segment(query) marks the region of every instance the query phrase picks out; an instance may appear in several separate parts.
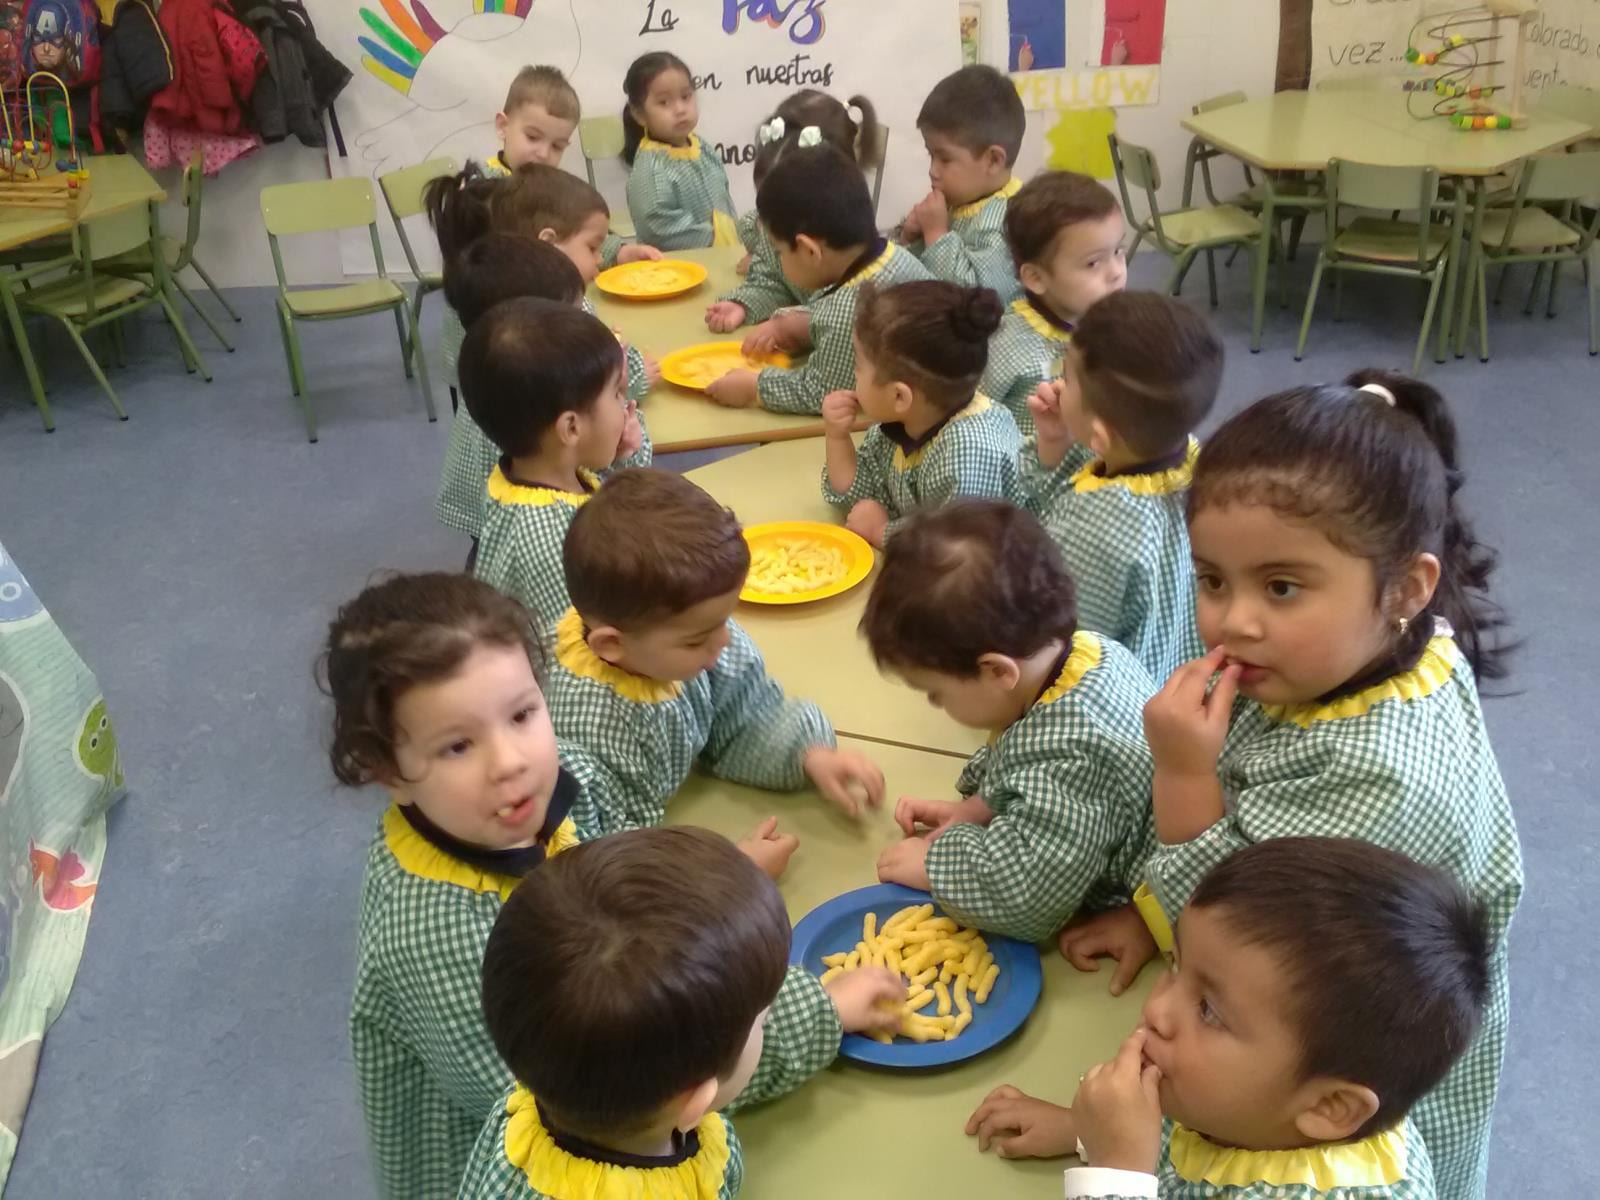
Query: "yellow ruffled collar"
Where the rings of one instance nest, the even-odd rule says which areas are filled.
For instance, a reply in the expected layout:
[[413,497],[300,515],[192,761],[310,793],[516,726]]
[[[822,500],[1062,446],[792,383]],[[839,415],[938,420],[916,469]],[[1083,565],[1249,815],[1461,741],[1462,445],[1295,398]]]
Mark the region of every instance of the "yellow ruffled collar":
[[1305,1187],[1320,1194],[1339,1189],[1390,1187],[1406,1177],[1407,1145],[1402,1127],[1391,1128],[1354,1143],[1327,1144],[1294,1150],[1254,1151],[1223,1147],[1182,1126],[1174,1124],[1169,1150],[1172,1168],[1182,1179],[1224,1187],[1246,1187],[1257,1183],[1278,1187]]
[[[411,875],[481,893],[498,893],[503,902],[519,882],[520,878],[492,873],[459,861],[433,845],[414,829],[394,803],[383,816],[382,827],[386,846],[401,868]],[[546,847],[546,856],[553,856],[577,844],[578,839],[572,819],[568,817],[558,828]]]
[[1027,297],[1014,300],[1011,307],[1037,334],[1049,341],[1063,344],[1071,340],[1072,335],[1071,331],[1062,329],[1053,323],[1035,307]]
[[1381,703],[1393,700],[1413,701],[1430,695],[1451,678],[1460,656],[1459,649],[1452,637],[1435,636],[1429,642],[1416,666],[1362,690],[1327,703],[1311,702],[1293,705],[1262,705],[1263,710],[1271,720],[1307,728],[1319,722],[1332,721],[1362,716]]
[[1104,461],[1096,457],[1071,476],[1072,487],[1076,493],[1087,493],[1117,486],[1134,494],[1148,496],[1165,495],[1184,490],[1190,486],[1199,450],[1199,442],[1190,436],[1184,463],[1166,470],[1149,473],[1106,476],[1098,473]]
[[657,680],[633,674],[601,659],[587,643],[582,616],[570,607],[556,626],[556,656],[559,663],[572,674],[600,683],[625,699],[633,702],[651,704],[673,699],[681,693],[683,684],[678,681]]
[[512,482],[497,463],[488,481],[488,493],[491,499],[501,504],[539,507],[565,503],[573,507],[581,506],[600,486],[599,477],[581,466],[576,472],[588,491],[581,494],[543,486],[529,486]]
[[580,1157],[559,1147],[539,1117],[534,1096],[519,1085],[506,1102],[507,1121],[503,1149],[512,1166],[522,1171],[532,1189],[539,1195],[597,1200],[714,1200],[722,1191],[731,1154],[726,1126],[719,1114],[709,1114],[695,1129],[700,1144],[694,1156],[669,1166],[649,1167],[627,1166]]
[[[1090,631],[1078,630],[1073,636],[1070,650],[1054,680],[1039,696],[1028,711],[1058,702],[1082,681],[1086,674],[1099,665],[1102,657],[1101,639]],[[1002,729],[992,731],[988,741],[992,746],[1006,731]]]
[[656,140],[647,136],[641,139],[638,147],[639,151],[651,151],[664,153],[673,158],[690,161],[698,160],[701,154],[701,142],[697,135],[691,133],[688,146],[677,146]]
[[950,210],[950,218],[956,221],[974,216],[993,200],[998,199],[1008,200],[1019,192],[1023,183],[1013,176],[1007,183],[995,192],[966,204]]
[[956,422],[986,413],[993,407],[993,402],[981,393],[977,393],[968,404],[948,417],[919,445],[909,451],[897,445],[892,463],[894,470],[903,472],[917,465],[928,448],[935,443],[944,430]]
[[898,253],[897,248],[891,241],[879,256],[838,286],[837,290],[856,287],[881,273]]

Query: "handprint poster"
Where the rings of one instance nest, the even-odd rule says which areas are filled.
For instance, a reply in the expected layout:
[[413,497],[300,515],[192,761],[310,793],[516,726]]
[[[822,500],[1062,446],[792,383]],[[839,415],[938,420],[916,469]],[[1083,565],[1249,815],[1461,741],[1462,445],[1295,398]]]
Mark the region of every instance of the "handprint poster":
[[1063,112],[1092,109],[1109,109],[1157,102],[1167,0],[982,0],[985,20],[1004,18],[1003,52],[999,43],[990,43],[983,59],[1001,65],[1011,74],[1027,110]]
[[[819,87],[843,99],[860,93],[872,101],[891,134],[880,210],[887,222],[911,206],[925,189],[923,149],[915,125],[916,112],[933,83],[962,64],[957,0],[876,0],[871,5],[835,0],[474,0],[309,0],[321,39],[354,68],[356,78],[338,102],[349,157],[333,160],[334,172],[372,177],[435,157],[484,160],[499,149],[493,122],[515,72],[525,64],[552,64],[564,70],[580,96],[585,116],[620,115],[624,99],[620,82],[633,58],[650,51],[669,50],[688,62],[700,91],[699,137],[723,157],[740,211],[754,204],[750,171],[758,125],[785,95],[804,87]],[[341,241],[345,273],[368,274],[374,267],[368,237],[360,232]],[[596,164],[596,183],[614,207],[623,205],[625,170],[619,161]],[[410,238],[429,269],[437,262],[425,226]],[[386,266],[405,261],[391,232],[381,222]],[[585,164],[576,137],[562,164],[581,175]],[[888,54],[896,65],[892,73],[882,69]]]
[[1008,0],[1008,70],[1012,73],[1060,69],[1066,67],[1066,4],[1061,0]]

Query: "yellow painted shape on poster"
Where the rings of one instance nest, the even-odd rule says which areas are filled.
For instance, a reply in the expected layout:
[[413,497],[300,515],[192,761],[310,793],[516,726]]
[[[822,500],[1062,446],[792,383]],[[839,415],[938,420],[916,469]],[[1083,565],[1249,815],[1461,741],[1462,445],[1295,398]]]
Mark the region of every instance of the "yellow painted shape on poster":
[[1111,178],[1115,173],[1106,137],[1117,128],[1114,110],[1103,107],[1058,110],[1056,123],[1047,132],[1048,153],[1047,164],[1052,169],[1075,171],[1099,179]]

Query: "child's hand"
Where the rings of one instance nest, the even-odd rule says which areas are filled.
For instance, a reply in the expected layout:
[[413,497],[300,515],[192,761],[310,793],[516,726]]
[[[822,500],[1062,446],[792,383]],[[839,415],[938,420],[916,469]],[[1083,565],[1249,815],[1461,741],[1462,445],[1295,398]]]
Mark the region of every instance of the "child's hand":
[[647,353],[642,353],[642,358],[646,379],[652,389],[660,384],[662,376],[659,358]]
[[877,862],[877,871],[880,882],[894,883],[924,891],[931,890],[926,864],[930,846],[930,838],[921,836],[913,836],[888,846],[881,852]]
[[988,824],[993,817],[993,812],[980,796],[974,795],[957,802],[926,799],[914,797],[903,797],[898,801],[894,815],[896,823],[908,837],[916,834],[919,825],[930,831],[938,831],[954,823]]
[[707,308],[705,316],[706,325],[710,331],[720,333],[730,332],[739,328],[746,320],[748,313],[743,305],[733,301],[724,300],[714,303]]
[[791,834],[785,834],[777,832],[777,817],[769,817],[738,841],[738,848],[774,880],[780,878],[799,843],[799,839]]
[[926,245],[931,245],[950,230],[949,210],[945,196],[939,189],[935,188],[913,209],[910,220],[916,223],[920,231],[921,238]]
[[778,347],[778,336],[775,321],[770,318],[752,327],[741,343],[741,353],[748,358],[760,358],[772,354]]
[[748,251],[735,266],[736,274],[742,277],[748,275],[754,257]]
[[776,337],[776,349],[791,352],[807,349],[811,344],[811,332],[810,313],[804,308],[790,308],[780,312],[771,319]]
[[1110,983],[1110,995],[1120,996],[1135,980],[1145,964],[1157,957],[1158,948],[1143,919],[1134,905],[1128,904],[1116,909],[1073,920],[1058,936],[1058,946],[1062,955],[1078,970],[1087,973],[1097,973],[1100,957],[1110,957],[1116,964]]
[[1060,463],[1075,439],[1073,434],[1066,424],[1062,412],[1063,382],[1059,379],[1042,382],[1028,401],[1028,408],[1033,418],[1036,432],[1037,450],[1041,465],[1050,470]]
[[884,777],[878,766],[862,754],[818,745],[807,750],[802,769],[820,793],[849,817],[859,816],[861,797],[873,808],[881,806],[885,788]]
[[637,404],[631,401],[626,405],[624,422],[616,453],[616,460],[626,459],[639,451],[643,444],[643,428],[637,414]]
[[746,369],[739,369],[728,373],[710,384],[705,389],[716,404],[732,408],[745,408],[755,406],[759,400],[757,372]]
[[968,1136],[978,1136],[980,1152],[992,1148],[1001,1158],[1054,1157],[1073,1153],[1076,1149],[1077,1135],[1072,1110],[1032,1097],[1009,1085],[1002,1085],[989,1093],[967,1121],[965,1131]]
[[917,213],[917,208],[913,208],[903,221],[898,231],[898,240],[903,244],[909,245],[921,239],[922,233]]
[[857,502],[852,508],[846,519],[846,527],[856,533],[875,547],[883,548],[889,517],[887,510],[880,502],[870,499],[864,499]]
[[863,967],[836,976],[824,986],[838,1013],[844,1033],[898,1032],[901,1021],[900,1005],[906,1000],[905,984],[899,974],[882,967]]
[[[1174,775],[1215,777],[1217,761],[1227,734],[1240,671],[1238,664],[1225,664],[1225,651],[1221,646],[1177,669],[1144,708],[1144,728],[1157,769]],[[1214,687],[1209,687],[1211,677],[1221,672]]]
[[657,261],[663,257],[661,250],[652,246],[635,243],[620,246],[617,256],[617,264],[621,265],[633,262],[646,261]]
[[827,436],[849,438],[860,410],[859,400],[853,391],[839,390],[827,394],[824,398],[821,411]]
[[1161,1076],[1160,1069],[1142,1059],[1147,1031],[1140,1027],[1126,1039],[1113,1060],[1091,1067],[1084,1077],[1071,1107],[1079,1139],[1084,1145],[1086,1162],[1096,1167],[1150,1173],[1156,1172],[1162,1142],[1162,1116],[1158,1087]]

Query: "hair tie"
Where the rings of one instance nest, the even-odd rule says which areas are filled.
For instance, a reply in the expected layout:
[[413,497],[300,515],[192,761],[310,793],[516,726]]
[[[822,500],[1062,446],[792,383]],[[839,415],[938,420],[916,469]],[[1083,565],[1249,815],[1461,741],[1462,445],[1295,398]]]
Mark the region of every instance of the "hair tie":
[[816,147],[822,143],[822,133],[819,127],[812,125],[803,128],[798,135],[797,144],[803,148]]
[[759,143],[763,146],[782,139],[786,131],[785,120],[780,116],[774,116],[770,121],[759,128],[758,135]]
[[1360,386],[1358,390],[1376,395],[1382,399],[1389,407],[1393,408],[1397,406],[1397,399],[1393,392],[1381,384],[1369,382]]

